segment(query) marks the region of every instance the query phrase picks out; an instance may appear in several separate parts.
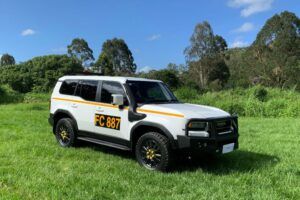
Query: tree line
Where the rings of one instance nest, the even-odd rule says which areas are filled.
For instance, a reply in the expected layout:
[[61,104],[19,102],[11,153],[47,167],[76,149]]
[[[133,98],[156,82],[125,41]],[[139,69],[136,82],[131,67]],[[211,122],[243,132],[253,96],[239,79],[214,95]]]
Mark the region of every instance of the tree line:
[[171,63],[163,69],[136,73],[137,68],[131,51],[126,43],[123,39],[115,38],[108,40],[103,43],[101,52],[96,60],[92,50],[84,39],[80,38],[75,38],[67,48],[67,55],[53,55],[37,57],[22,63],[16,64],[15,59],[10,54],[5,54],[1,57],[0,64],[0,84],[8,84],[14,89],[21,92],[27,92],[31,91],[42,92],[47,92],[53,87],[58,77],[68,74],[76,73],[85,70],[102,73],[104,75],[136,76],[162,80],[174,89],[181,87],[187,87],[199,90],[220,90],[224,88],[243,87],[247,87],[258,84],[270,87],[289,88],[293,88],[300,90],[299,82],[300,70],[300,19],[293,13],[285,11],[269,18],[257,35],[255,40],[249,47],[241,48],[229,48],[225,39],[221,36],[214,33],[212,28],[207,21],[197,24],[190,38],[190,44],[184,49],[183,53],[186,59],[186,64],[179,64]]

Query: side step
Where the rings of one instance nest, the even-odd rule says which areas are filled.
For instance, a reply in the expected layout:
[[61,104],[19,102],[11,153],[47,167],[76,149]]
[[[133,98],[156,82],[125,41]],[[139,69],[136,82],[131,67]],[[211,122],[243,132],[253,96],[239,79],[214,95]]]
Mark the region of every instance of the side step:
[[102,145],[114,148],[116,148],[121,150],[130,151],[130,148],[124,145],[113,143],[97,139],[86,137],[77,137],[78,140],[80,140],[89,142]]

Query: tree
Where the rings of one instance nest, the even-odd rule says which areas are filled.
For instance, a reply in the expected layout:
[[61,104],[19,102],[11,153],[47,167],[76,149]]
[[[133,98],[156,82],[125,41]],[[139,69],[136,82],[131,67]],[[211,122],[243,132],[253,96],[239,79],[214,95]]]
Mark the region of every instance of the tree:
[[300,70],[299,66],[300,54],[300,19],[293,13],[285,11],[279,14],[276,14],[268,20],[258,34],[248,53],[257,59],[256,76],[261,78],[261,83],[268,86],[274,86],[281,87],[299,85],[299,78]]
[[99,57],[98,61],[94,64],[93,69],[94,72],[97,72],[102,73],[106,75],[112,75],[114,74],[113,67],[113,63],[112,65],[111,61],[107,55],[103,52],[102,52]]
[[15,60],[14,57],[8,54],[3,54],[0,61],[0,66],[13,65],[15,64]]
[[143,73],[139,75],[144,78],[155,79],[160,80],[167,84],[170,88],[175,89],[179,87],[180,85],[180,81],[178,77],[177,76],[176,72],[173,70],[165,69],[161,69],[163,70],[152,70],[147,73]]
[[68,50],[68,55],[72,57],[77,58],[81,63],[84,66],[89,64],[94,60],[93,51],[89,48],[88,44],[84,39],[76,38],[74,39],[73,39],[71,44],[67,46]]
[[2,84],[8,84],[15,90],[24,93],[32,91],[39,92],[48,92],[52,89],[59,78],[65,75],[69,75],[75,73],[83,71],[82,65],[75,59],[67,56],[68,55],[51,55],[47,56],[37,57],[26,62],[16,65],[5,66],[0,72],[0,79]]
[[96,63],[95,64],[95,68],[101,69],[101,72],[105,73],[105,75],[129,75],[135,73],[136,69],[136,64],[134,63],[134,59],[131,52],[128,47],[124,40],[115,38],[114,39],[105,41],[102,46],[102,51]]
[[224,38],[218,35],[214,35],[212,28],[208,22],[204,21],[203,23],[197,24],[192,35],[190,39],[190,46],[186,48],[184,52],[186,56],[187,62],[189,66],[190,77],[191,77],[196,81],[199,88],[204,88],[208,87],[209,83],[213,81],[218,80],[223,86],[229,77],[229,71],[227,66],[223,59],[224,59],[225,52],[227,49],[227,44]]

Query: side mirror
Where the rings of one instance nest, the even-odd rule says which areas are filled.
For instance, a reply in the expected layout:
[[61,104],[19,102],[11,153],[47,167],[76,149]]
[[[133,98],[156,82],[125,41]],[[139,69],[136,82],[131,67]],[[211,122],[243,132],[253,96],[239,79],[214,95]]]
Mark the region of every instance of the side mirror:
[[123,106],[124,104],[124,99],[123,95],[119,94],[112,94],[113,99],[112,104],[114,105]]

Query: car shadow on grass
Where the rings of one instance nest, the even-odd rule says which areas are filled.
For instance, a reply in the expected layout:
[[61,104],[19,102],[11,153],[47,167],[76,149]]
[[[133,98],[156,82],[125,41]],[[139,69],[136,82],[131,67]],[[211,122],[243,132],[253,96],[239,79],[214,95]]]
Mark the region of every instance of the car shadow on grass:
[[225,175],[233,173],[247,173],[252,172],[257,170],[275,165],[280,161],[278,157],[261,153],[252,152],[243,150],[238,150],[229,154],[221,155],[215,155],[197,156],[196,158],[188,159],[181,159],[176,162],[176,168],[172,169],[173,172],[181,172],[201,170],[207,173],[210,173],[218,175]]
[[[191,172],[201,170],[206,173],[210,173],[218,175],[225,175],[235,173],[247,173],[252,172],[257,170],[275,165],[280,161],[278,157],[270,155],[259,153],[242,150],[238,150],[229,154],[219,155],[204,155],[191,158],[184,156],[177,158],[172,168],[169,172],[174,173]],[[82,141],[76,148],[90,148],[96,151],[103,153],[121,157],[126,159],[135,160],[135,157],[132,152],[126,151],[104,146]]]
[[98,151],[105,154],[111,154],[109,155],[119,156],[123,158],[130,159],[135,159],[134,155],[130,151],[126,151],[110,147],[105,146],[92,143],[83,141],[80,141],[80,143],[76,145],[76,148],[89,148],[95,150],[93,151]]

